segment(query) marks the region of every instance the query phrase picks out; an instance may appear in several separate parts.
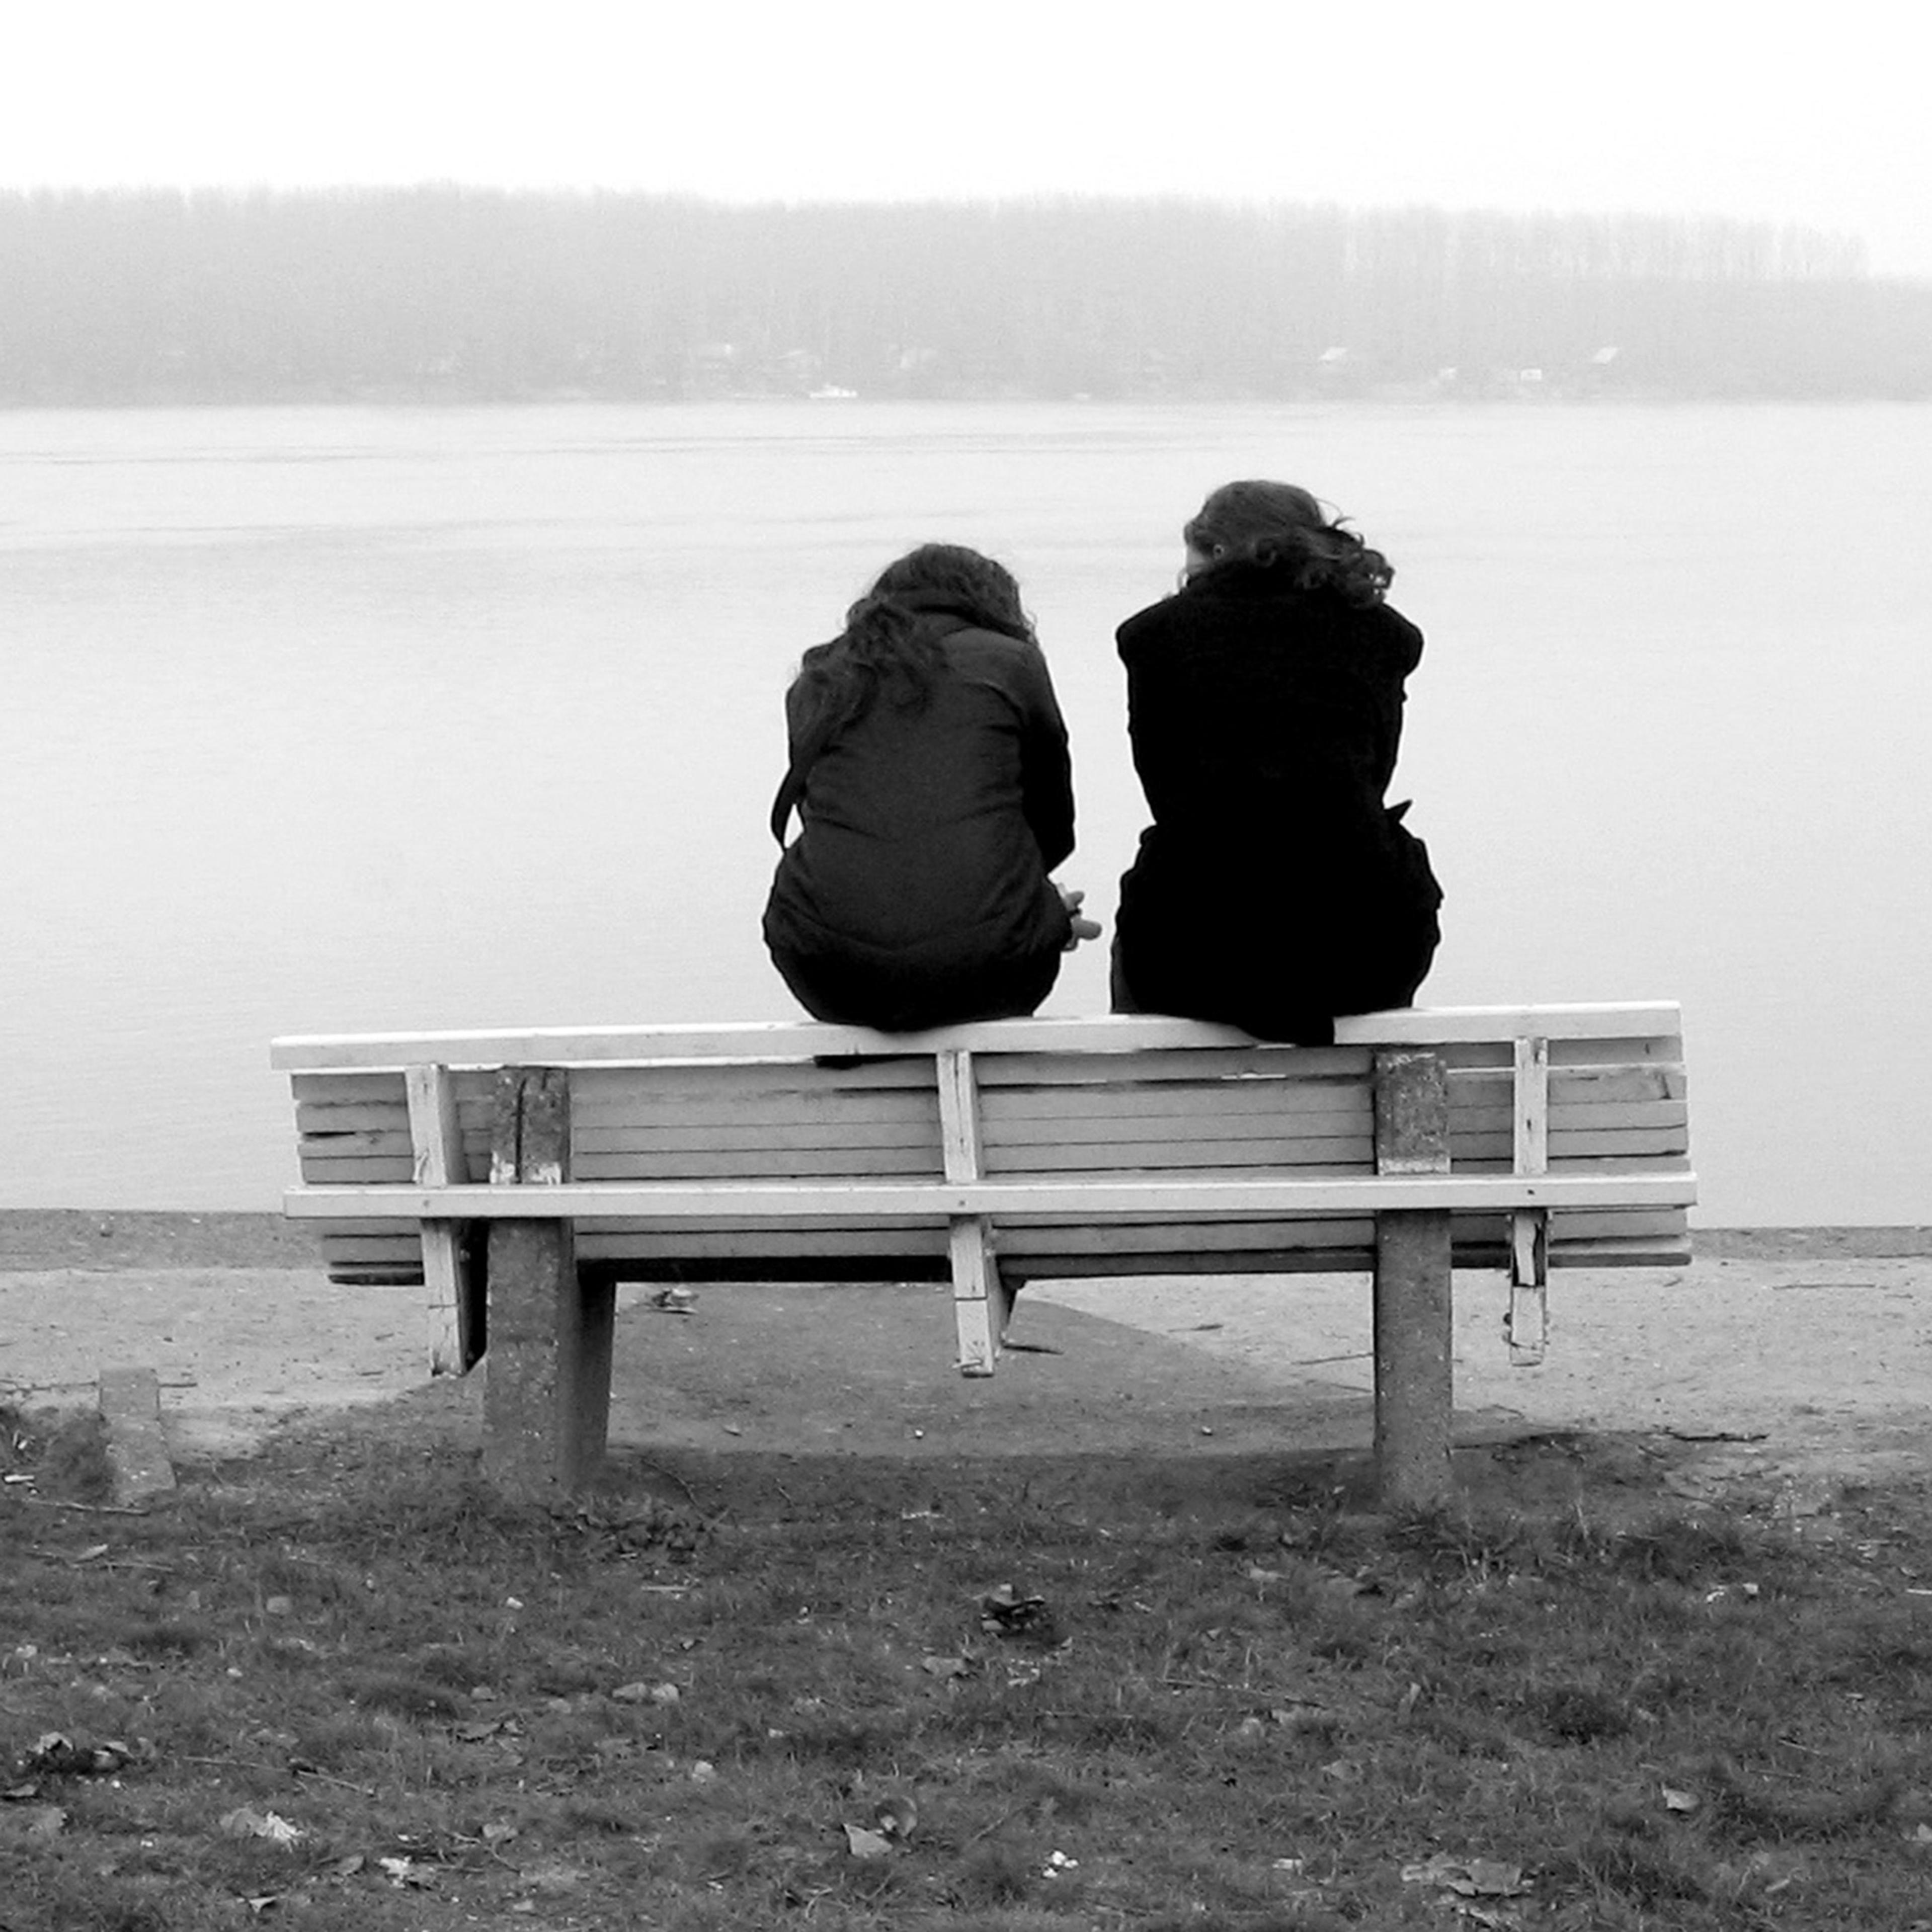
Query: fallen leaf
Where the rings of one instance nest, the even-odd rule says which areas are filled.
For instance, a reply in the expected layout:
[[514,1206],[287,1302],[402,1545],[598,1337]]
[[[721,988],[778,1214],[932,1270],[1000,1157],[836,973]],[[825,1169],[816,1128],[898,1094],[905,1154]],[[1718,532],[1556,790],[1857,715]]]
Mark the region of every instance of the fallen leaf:
[[1403,1867],[1401,1875],[1404,1882],[1420,1882],[1436,1885],[1465,1898],[1520,1896],[1531,1888],[1522,1881],[1521,1867],[1491,1860],[1460,1858],[1439,1852],[1423,1863]]
[[892,1849],[890,1840],[881,1832],[847,1823],[844,1827],[850,1856],[860,1860],[873,1860],[889,1856]]
[[219,1828],[225,1835],[238,1838],[256,1838],[291,1849],[306,1835],[301,1828],[272,1810],[265,1813],[244,1805],[225,1814],[219,1820]]
[[1700,1808],[1701,1801],[1696,1795],[1688,1791],[1664,1785],[1660,1789],[1666,1810],[1674,1813],[1687,1814],[1694,1812]]
[[1464,1878],[1450,1881],[1450,1888],[1465,1897],[1519,1897],[1530,1889],[1523,1880],[1520,1866],[1480,1858],[1468,1861]]

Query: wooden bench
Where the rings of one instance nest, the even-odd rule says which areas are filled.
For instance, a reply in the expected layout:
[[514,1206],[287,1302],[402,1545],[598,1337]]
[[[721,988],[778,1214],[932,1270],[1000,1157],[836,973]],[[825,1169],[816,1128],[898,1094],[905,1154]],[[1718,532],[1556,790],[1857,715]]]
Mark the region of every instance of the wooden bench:
[[1029,1280],[1151,1273],[1373,1271],[1378,1469],[1388,1501],[1438,1500],[1449,1484],[1451,1265],[1506,1269],[1512,1286],[1508,1340],[1520,1359],[1540,1359],[1551,1266],[1666,1264],[1687,1258],[1686,1207],[1694,1201],[1679,1015],[1672,1004],[1396,1010],[1341,1021],[1332,1048],[1264,1045],[1228,1028],[1153,1016],[1004,1021],[902,1036],[808,1022],[290,1038],[274,1043],[273,1064],[292,1073],[301,1177],[286,1212],[319,1221],[335,1280],[427,1285],[434,1371],[465,1370],[486,1351],[485,1466],[504,1487],[580,1486],[604,1448],[615,1284],[730,1280],[952,1280],[960,1369],[992,1373],[1016,1287]]

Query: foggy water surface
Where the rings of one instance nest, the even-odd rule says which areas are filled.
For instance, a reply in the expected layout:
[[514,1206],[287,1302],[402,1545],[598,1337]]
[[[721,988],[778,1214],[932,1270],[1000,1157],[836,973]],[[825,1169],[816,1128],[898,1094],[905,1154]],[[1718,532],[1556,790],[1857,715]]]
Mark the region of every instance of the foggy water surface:
[[[758,920],[774,853],[764,820],[784,762],[780,696],[792,666],[890,555],[934,537],[975,544],[1010,563],[1027,589],[1073,734],[1081,845],[1063,874],[1106,922],[1142,816],[1126,752],[1114,625],[1172,586],[1180,523],[1210,486],[1242,474],[1287,476],[1342,506],[1398,566],[1394,599],[1427,634],[1398,781],[1448,889],[1444,946],[1423,998],[1437,1003],[1676,997],[1685,1005],[1703,1225],[1930,1221],[1932,790],[1928,776],[1932,414],[1920,406],[1418,409],[820,404],[619,408],[18,412],[0,414],[0,1028],[10,1088],[0,1136],[0,1204],[269,1208],[294,1172],[285,1082],[265,1065],[279,1032],[791,1017],[796,1010],[762,953]],[[1103,1009],[1102,948],[1071,962],[1048,1010]]]

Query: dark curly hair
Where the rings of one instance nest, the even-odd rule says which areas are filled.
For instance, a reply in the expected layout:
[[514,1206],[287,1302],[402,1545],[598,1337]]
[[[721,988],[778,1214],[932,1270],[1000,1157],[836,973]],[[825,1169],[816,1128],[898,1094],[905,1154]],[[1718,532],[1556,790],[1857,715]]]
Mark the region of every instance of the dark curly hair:
[[944,657],[940,639],[921,617],[940,611],[964,618],[974,626],[1032,643],[1035,636],[1015,578],[1004,566],[969,548],[926,543],[890,564],[848,613],[841,634],[804,652],[796,686],[815,725],[828,734],[863,716],[883,698],[904,711],[924,710]]
[[1244,563],[1289,573],[1298,590],[1332,590],[1352,605],[1366,608],[1382,602],[1395,574],[1385,557],[1336,518],[1328,518],[1316,497],[1300,486],[1265,480],[1242,480],[1214,490],[1183,532],[1184,542],[1206,560],[1190,574],[1198,577],[1232,564]]

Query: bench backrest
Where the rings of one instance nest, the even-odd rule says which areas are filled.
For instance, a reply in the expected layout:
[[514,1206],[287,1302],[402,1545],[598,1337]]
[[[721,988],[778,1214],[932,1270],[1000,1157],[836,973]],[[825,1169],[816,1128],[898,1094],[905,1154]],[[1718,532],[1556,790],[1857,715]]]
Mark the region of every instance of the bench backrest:
[[[406,1183],[421,1178],[422,1100],[412,1134],[408,1068],[433,1068],[454,1117],[450,1180],[487,1178],[499,1068],[530,1064],[570,1067],[572,1176],[582,1182],[940,1177],[950,1171],[939,1078],[944,1061],[970,1070],[980,1170],[991,1177],[1374,1173],[1373,1055],[1388,1046],[1439,1048],[1448,1070],[1450,1161],[1456,1172],[1688,1173],[1688,1108],[1677,1007],[1644,1005],[1407,1010],[1340,1022],[1334,1047],[1306,1049],[1259,1043],[1232,1029],[1155,1017],[1001,1022],[902,1036],[814,1024],[575,1029],[283,1040],[273,1057],[293,1074],[303,1184]],[[1154,1213],[1112,1216],[1107,1225],[1002,1220],[998,1252],[1013,1275],[1358,1268],[1366,1264],[1373,1229],[1360,1215],[1256,1219]],[[943,1276],[945,1229],[888,1222],[804,1227],[719,1219],[715,1226],[615,1221],[580,1226],[578,1252],[585,1263],[634,1276]],[[1550,1258],[1557,1264],[1682,1259],[1688,1243],[1682,1207],[1557,1210],[1550,1218]],[[412,1223],[338,1223],[323,1242],[338,1279],[415,1280],[422,1265]],[[1460,1262],[1502,1262],[1508,1250],[1506,1215],[1459,1214],[1454,1232]]]

